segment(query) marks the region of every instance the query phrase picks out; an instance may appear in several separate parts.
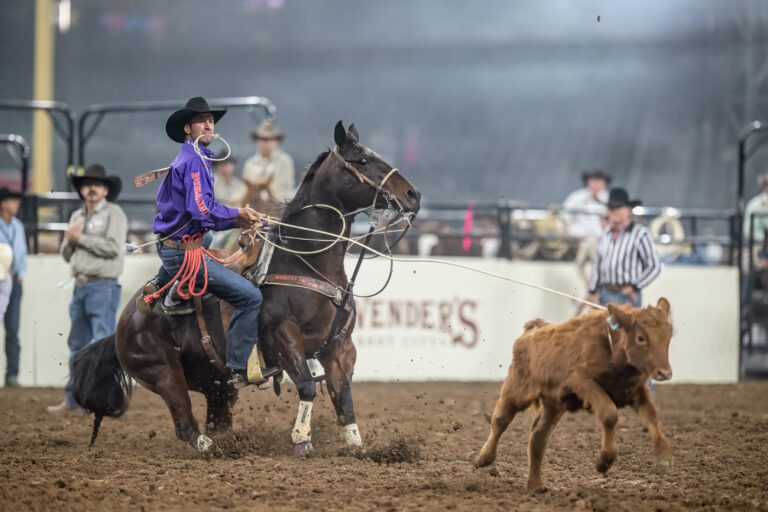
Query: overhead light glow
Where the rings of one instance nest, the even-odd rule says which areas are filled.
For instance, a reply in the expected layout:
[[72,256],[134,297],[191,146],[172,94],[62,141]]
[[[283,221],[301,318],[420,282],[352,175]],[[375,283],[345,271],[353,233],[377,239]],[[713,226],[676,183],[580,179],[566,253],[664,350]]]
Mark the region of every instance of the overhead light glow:
[[58,25],[59,33],[64,34],[68,32],[70,28],[71,22],[71,4],[70,0],[59,0],[58,7]]

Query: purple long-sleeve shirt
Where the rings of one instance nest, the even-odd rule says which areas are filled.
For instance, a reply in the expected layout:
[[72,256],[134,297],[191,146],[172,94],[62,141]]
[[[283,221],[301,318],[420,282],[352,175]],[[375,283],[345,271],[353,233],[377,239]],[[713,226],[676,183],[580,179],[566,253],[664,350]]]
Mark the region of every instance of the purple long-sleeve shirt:
[[[156,202],[159,212],[153,221],[153,232],[171,236],[170,239],[179,240],[183,235],[199,233],[209,230],[221,231],[234,228],[239,210],[225,206],[215,201],[213,187],[214,180],[209,163],[196,154],[191,140],[187,140],[182,146],[177,156],[172,163],[170,172],[166,176],[157,193]],[[213,152],[202,146],[198,146],[201,153],[209,158],[213,158]]]

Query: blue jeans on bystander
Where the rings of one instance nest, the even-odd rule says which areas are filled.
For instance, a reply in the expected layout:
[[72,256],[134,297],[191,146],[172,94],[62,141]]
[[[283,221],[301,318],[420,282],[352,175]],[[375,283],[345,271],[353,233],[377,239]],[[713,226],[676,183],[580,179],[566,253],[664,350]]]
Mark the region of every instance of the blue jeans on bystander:
[[[70,352],[70,368],[74,356],[78,350],[86,346],[91,342],[105,337],[115,332],[117,307],[119,303],[121,288],[116,279],[101,279],[75,287],[69,309],[71,323],[71,327],[68,339],[68,345]],[[74,409],[78,407],[71,394],[71,378],[67,383],[65,389],[67,404]]]
[[635,307],[640,308],[642,301],[641,292],[638,290],[635,294],[635,299],[634,303],[629,295],[621,292],[614,292],[603,289],[599,289],[600,304],[603,306],[610,302],[621,304],[631,304]]

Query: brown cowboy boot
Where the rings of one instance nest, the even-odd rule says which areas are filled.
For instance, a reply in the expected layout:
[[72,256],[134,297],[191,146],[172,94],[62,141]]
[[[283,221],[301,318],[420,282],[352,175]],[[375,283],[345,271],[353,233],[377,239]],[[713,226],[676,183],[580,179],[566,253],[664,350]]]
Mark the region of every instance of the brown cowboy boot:
[[157,292],[160,288],[159,282],[155,279],[152,279],[143,286],[139,295],[136,299],[136,306],[138,311],[145,315],[151,314],[152,310],[152,304],[147,303],[144,299],[145,296],[153,294]]

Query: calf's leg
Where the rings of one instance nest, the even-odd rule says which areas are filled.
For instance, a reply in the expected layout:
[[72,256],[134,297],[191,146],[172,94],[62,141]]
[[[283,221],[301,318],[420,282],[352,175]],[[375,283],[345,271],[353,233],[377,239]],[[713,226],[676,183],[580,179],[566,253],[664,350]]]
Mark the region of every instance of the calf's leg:
[[596,469],[603,474],[611,467],[617,457],[617,448],[614,437],[614,428],[618,420],[618,412],[617,407],[600,385],[588,378],[576,378],[567,385],[580,397],[598,419],[603,429],[602,447],[596,462]]
[[508,377],[502,386],[500,397],[496,402],[491,421],[491,430],[488,438],[475,460],[476,467],[483,467],[493,463],[496,459],[498,442],[500,437],[518,412],[526,409],[532,401],[532,399],[521,399],[518,385],[516,385],[513,378]]
[[674,458],[668,441],[661,428],[656,410],[650,398],[650,394],[646,385],[643,385],[636,398],[633,407],[648,428],[651,434],[658,465],[666,471],[671,471],[673,467],[673,462]]
[[549,437],[555,426],[563,414],[564,409],[550,405],[544,404],[539,410],[532,424],[529,440],[528,452],[529,464],[528,488],[532,490],[542,488],[542,483],[541,472],[544,454]]

